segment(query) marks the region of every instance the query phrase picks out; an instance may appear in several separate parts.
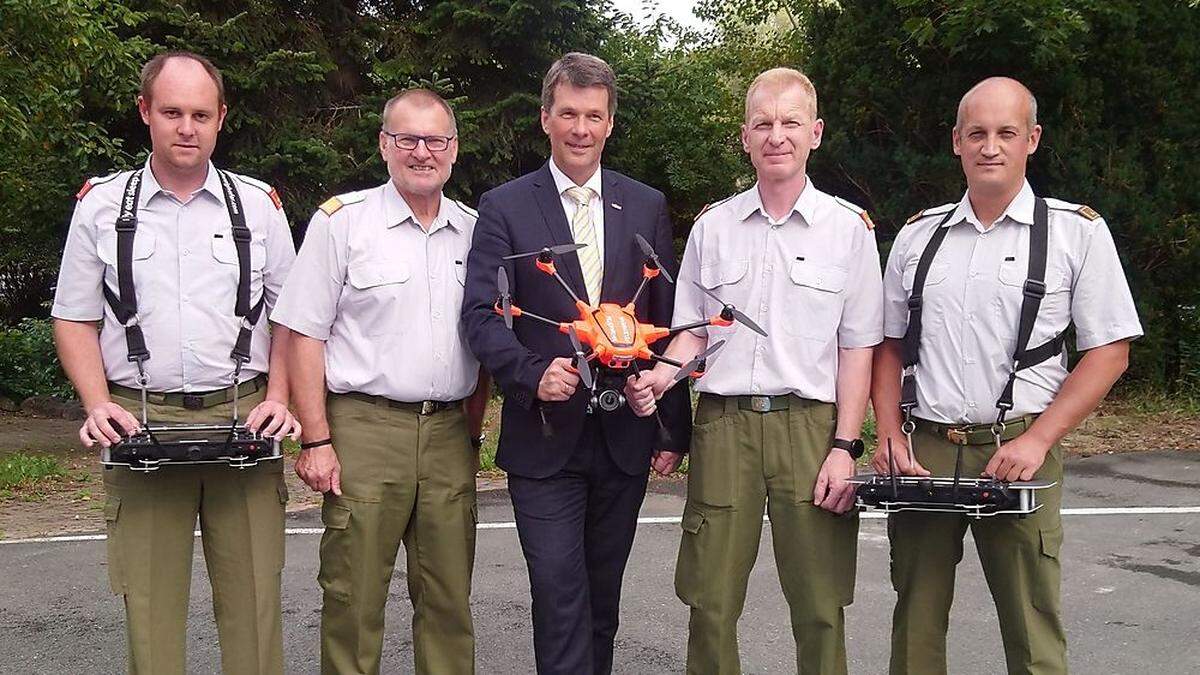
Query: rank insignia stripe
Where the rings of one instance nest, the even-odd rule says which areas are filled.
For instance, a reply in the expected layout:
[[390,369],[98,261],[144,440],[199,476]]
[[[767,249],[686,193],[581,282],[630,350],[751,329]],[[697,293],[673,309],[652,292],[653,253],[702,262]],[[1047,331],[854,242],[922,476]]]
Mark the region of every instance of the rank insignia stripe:
[[320,205],[318,208],[328,216],[331,216],[343,206],[343,202],[337,197],[331,197]]
[[919,211],[914,214],[907,219],[905,223],[906,225],[911,224],[917,220],[921,218],[925,211]]
[[861,218],[864,222],[868,230],[873,230],[875,227],[875,225],[867,212],[864,211],[859,214]]
[[282,202],[278,193],[273,187],[269,192],[268,195],[275,206],[276,210],[282,210]]
[[1097,220],[1102,216],[1089,206],[1083,205],[1078,208],[1076,212],[1080,215],[1091,221]]
[[92,188],[93,186],[90,179],[87,179],[83,184],[75,196],[77,200],[82,200],[86,195]]

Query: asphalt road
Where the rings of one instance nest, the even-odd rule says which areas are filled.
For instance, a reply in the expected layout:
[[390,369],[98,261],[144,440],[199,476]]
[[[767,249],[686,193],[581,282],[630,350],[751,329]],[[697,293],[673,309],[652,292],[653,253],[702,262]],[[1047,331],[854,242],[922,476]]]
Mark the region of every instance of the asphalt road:
[[[1123,673],[1188,674],[1200,672],[1200,643],[1194,631],[1200,617],[1200,513],[1193,511],[1156,514],[1066,515],[1063,592],[1071,668],[1074,673]],[[0,544],[0,673],[123,673],[125,643],[121,605],[107,590],[103,541]],[[615,664],[616,673],[681,673],[684,665],[687,611],[673,593],[672,577],[679,536],[679,525],[650,523],[640,527],[627,575]],[[474,599],[478,670],[482,673],[531,673],[533,664],[527,576],[514,529],[493,526],[479,532]],[[1074,459],[1068,463],[1066,510],[1091,507],[1200,507],[1200,452],[1167,452]],[[888,581],[888,552],[883,519],[862,520],[856,601],[848,610],[848,647],[851,673],[886,673],[890,613],[895,598]],[[771,552],[770,529],[766,528],[741,627],[742,664],[746,673],[794,673],[793,642]],[[950,637],[951,672],[971,675],[1004,672],[996,616],[970,543],[959,576]],[[284,589],[285,648],[288,673],[317,673],[320,595],[316,582],[318,535],[298,534],[288,537]],[[219,655],[200,546],[196,546],[189,633],[190,673],[218,673]],[[403,569],[393,579],[383,673],[412,673],[410,623]],[[684,506],[680,486],[657,482],[642,511],[645,517],[677,517]],[[494,524],[512,521],[506,492],[481,494],[481,521]],[[288,527],[320,527],[315,511],[294,514]]]

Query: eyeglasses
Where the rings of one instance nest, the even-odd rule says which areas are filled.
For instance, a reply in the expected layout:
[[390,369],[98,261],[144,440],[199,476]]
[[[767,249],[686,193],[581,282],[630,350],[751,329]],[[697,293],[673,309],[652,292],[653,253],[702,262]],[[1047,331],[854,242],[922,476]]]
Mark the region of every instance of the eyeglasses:
[[428,151],[433,152],[441,152],[448,149],[450,142],[457,136],[450,136],[430,135],[426,136],[382,131],[382,133],[390,137],[397,148],[408,151],[414,150],[418,147],[419,143],[423,141]]

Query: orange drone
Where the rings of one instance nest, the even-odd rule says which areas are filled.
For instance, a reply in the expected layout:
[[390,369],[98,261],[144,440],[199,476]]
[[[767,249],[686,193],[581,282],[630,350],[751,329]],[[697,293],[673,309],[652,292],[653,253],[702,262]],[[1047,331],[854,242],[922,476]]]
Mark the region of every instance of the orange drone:
[[722,310],[711,318],[671,328],[666,328],[638,322],[635,313],[636,301],[649,282],[661,274],[668,282],[675,283],[662,267],[657,253],[640,234],[634,234],[636,242],[646,257],[643,267],[643,278],[632,300],[624,306],[613,303],[603,303],[593,306],[580,299],[560,275],[555,266],[555,256],[571,253],[583,248],[587,244],[568,244],[546,247],[541,250],[505,256],[506,261],[536,256],[536,265],[539,270],[553,277],[572,298],[580,316],[575,321],[559,322],[521,309],[512,303],[507,273],[503,265],[497,269],[497,285],[499,296],[494,308],[511,330],[513,317],[527,317],[553,326],[569,336],[574,350],[574,364],[585,387],[593,392],[593,404],[606,411],[614,410],[625,403],[618,386],[595,395],[597,377],[593,377],[591,361],[596,361],[601,369],[619,372],[631,367],[636,375],[639,371],[636,360],[650,360],[663,362],[679,368],[670,386],[689,376],[698,377],[703,374],[706,362],[725,342],[720,341],[710,346],[685,364],[654,353],[648,346],[661,339],[682,331],[707,325],[730,326],[735,320],[766,337],[765,332],[744,314],[698,284],[699,288],[722,304]]

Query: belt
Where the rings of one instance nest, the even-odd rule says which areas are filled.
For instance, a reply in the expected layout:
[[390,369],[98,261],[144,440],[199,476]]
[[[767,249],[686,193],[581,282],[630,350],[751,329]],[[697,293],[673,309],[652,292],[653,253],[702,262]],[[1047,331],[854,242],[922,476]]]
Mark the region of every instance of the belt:
[[449,401],[436,401],[430,400],[415,402],[407,402],[394,400],[383,396],[366,394],[359,392],[334,393],[333,396],[342,396],[379,406],[402,410],[425,416],[455,408],[461,408],[463,403],[464,399]]
[[[183,408],[190,410],[201,410],[234,400],[234,386],[206,392],[147,392],[147,403]],[[242,397],[256,392],[266,386],[267,376],[261,374],[238,385],[238,396]],[[140,399],[141,389],[127,387],[109,382],[108,387],[110,392],[126,398]]]
[[[917,428],[926,431],[943,438],[956,445],[985,445],[994,443],[994,437],[991,423],[969,424],[952,424],[938,423],[922,419],[916,418]],[[1005,421],[1000,437],[1001,442],[1012,440],[1022,434],[1031,426],[1038,416],[1037,414],[1030,414]]]
[[819,401],[803,398],[794,394],[772,395],[774,396],[756,395],[726,396],[706,393],[702,393],[700,397],[724,403],[728,407],[736,405],[737,409],[762,413],[784,410],[795,407],[804,407],[819,404]]

